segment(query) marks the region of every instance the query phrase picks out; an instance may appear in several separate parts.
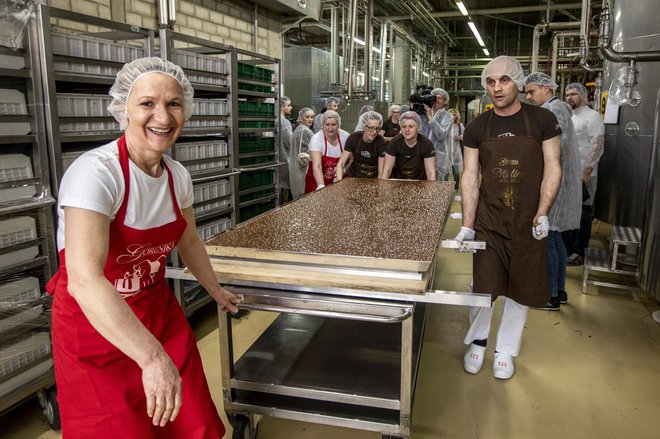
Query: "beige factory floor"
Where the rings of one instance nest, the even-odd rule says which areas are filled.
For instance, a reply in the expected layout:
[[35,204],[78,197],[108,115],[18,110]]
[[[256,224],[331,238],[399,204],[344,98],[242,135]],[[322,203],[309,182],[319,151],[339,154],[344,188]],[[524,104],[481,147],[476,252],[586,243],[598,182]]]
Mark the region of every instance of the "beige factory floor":
[[[515,360],[516,372],[512,379],[503,382],[492,377],[492,344],[489,348],[483,370],[477,375],[470,375],[462,370],[462,358],[465,351],[462,339],[467,327],[467,309],[455,306],[433,306],[429,315],[412,420],[412,439],[460,438],[636,438],[659,438],[660,434],[660,328],[649,315],[660,306],[638,293],[590,286],[586,295],[581,294],[582,267],[569,267],[567,284],[569,303],[559,312],[530,310],[524,335],[521,355]],[[380,434],[263,417],[259,422],[258,439],[377,439]],[[222,408],[219,361],[219,339],[214,306],[209,306],[193,314],[191,321],[197,333],[207,376],[217,406]],[[0,418],[0,437],[13,439],[60,438],[61,434],[51,431],[41,415],[38,403],[35,398]],[[465,290],[471,273],[471,258],[446,249],[437,264],[436,289]],[[240,351],[270,322],[265,315],[253,312],[234,323],[236,349]],[[605,246],[610,229],[604,223],[594,228],[591,246]],[[459,221],[449,219],[444,237],[452,238],[459,227]],[[460,210],[458,203],[454,203],[454,211]]]

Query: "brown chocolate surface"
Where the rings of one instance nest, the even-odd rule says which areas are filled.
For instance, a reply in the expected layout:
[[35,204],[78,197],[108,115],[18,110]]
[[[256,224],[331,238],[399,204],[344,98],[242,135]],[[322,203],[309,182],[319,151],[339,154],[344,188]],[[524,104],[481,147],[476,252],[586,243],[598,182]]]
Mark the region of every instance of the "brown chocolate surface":
[[347,178],[320,191],[288,204],[209,239],[205,244],[213,246],[236,247],[310,254],[342,255],[430,262],[433,258],[454,193],[453,182],[437,182],[402,180],[383,180]]

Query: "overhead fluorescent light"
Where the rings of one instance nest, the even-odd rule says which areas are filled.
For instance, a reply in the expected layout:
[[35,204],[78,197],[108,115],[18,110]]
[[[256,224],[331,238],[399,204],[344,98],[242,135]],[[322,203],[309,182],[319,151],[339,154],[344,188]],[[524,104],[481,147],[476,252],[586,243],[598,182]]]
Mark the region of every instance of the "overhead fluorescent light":
[[416,70],[416,66],[414,65],[411,66],[412,70]]
[[426,72],[422,72],[422,75],[426,77],[429,77],[429,74]]
[[380,49],[376,47],[372,47],[372,51],[378,54],[382,53],[381,52],[381,50]]
[[379,81],[379,78],[374,76],[372,76],[372,80],[377,81]]
[[365,76],[365,73],[363,72],[357,72],[357,75],[363,77]]
[[363,46],[365,45],[365,41],[362,40],[356,37],[354,38],[354,42],[358,44]]
[[468,24],[474,35],[477,40],[482,47],[486,45],[485,44],[478,30],[475,25],[472,21],[469,21]]
[[483,51],[486,56],[490,56],[490,54],[487,48],[483,48]]
[[466,7],[465,6],[462,1],[456,1],[456,5],[464,16],[468,16],[468,12]]

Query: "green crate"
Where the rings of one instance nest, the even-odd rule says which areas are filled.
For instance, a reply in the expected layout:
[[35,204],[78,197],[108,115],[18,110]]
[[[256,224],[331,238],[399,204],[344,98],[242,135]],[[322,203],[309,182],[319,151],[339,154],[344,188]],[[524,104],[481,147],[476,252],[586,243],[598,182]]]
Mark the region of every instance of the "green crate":
[[251,121],[239,120],[238,124],[240,129],[241,128],[260,128],[260,122],[258,121]]
[[247,166],[266,163],[275,163],[274,153],[270,153],[272,154],[267,154],[259,156],[249,157],[243,158],[239,158],[239,166]]
[[259,137],[258,140],[259,146],[258,150],[261,151],[274,151],[275,139],[274,137]]
[[260,116],[260,107],[258,102],[238,101],[238,112],[239,116]]
[[260,171],[246,172],[242,172],[239,181],[239,190],[242,191],[268,185],[274,183],[274,170],[262,170]]
[[265,203],[255,205],[245,208],[241,208],[239,214],[239,221],[242,222],[266,212],[275,208],[275,202],[276,201],[272,200]]
[[270,117],[274,117],[274,104],[272,103],[261,103],[258,107],[258,116]]
[[255,70],[256,66],[249,64],[239,62],[237,67],[238,69],[238,77],[241,78],[250,79],[254,79],[255,77]]
[[271,195],[275,194],[274,188],[270,188],[258,191],[247,194],[241,195],[239,198],[239,203],[243,203]]

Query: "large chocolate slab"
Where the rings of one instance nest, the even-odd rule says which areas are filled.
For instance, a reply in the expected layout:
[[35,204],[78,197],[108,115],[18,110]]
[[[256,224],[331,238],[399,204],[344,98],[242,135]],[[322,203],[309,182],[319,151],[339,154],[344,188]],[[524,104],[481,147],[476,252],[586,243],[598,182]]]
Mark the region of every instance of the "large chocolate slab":
[[314,255],[335,255],[409,261],[432,262],[454,194],[453,182],[441,182],[363,179],[347,178],[318,192],[313,193],[218,235],[205,242],[208,250],[213,255],[213,246],[230,247]]

